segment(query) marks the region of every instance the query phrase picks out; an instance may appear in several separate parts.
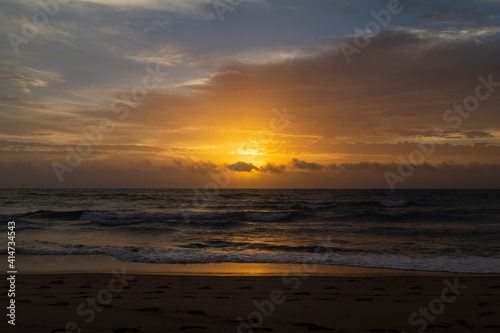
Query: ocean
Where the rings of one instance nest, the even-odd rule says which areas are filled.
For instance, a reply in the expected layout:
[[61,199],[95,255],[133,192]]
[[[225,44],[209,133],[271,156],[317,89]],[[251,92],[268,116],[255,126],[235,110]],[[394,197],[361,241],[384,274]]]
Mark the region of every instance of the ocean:
[[190,189],[175,190],[169,189],[0,189],[0,210],[2,254],[6,254],[7,221],[16,221],[16,254],[33,255],[107,255],[126,262],[165,263],[212,263],[227,262],[250,263],[310,263],[398,269],[474,273],[500,273],[500,190],[399,190],[394,193],[387,190],[294,190],[226,189],[206,194],[202,191]]

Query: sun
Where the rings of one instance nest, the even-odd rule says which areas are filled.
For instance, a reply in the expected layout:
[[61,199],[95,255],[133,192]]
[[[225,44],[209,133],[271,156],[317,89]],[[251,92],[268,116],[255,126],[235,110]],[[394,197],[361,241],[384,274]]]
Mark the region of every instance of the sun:
[[229,154],[233,155],[233,159],[231,159],[231,163],[236,163],[234,162],[242,161],[247,163],[251,163],[257,166],[259,166],[266,163],[262,160],[265,159],[266,152],[265,148],[250,144],[243,144],[232,150]]
[[242,147],[237,149],[237,154],[242,155],[262,155],[263,153],[259,151],[259,149],[255,147],[249,146],[244,146]]

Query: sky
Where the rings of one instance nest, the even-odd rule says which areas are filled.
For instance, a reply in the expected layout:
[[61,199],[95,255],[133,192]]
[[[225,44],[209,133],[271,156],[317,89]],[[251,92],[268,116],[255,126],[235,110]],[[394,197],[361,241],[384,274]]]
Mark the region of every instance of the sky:
[[4,0],[0,5],[0,188],[53,188],[202,188],[216,190],[223,188],[380,188],[393,190],[407,188],[500,188],[500,0],[364,0],[139,0]]

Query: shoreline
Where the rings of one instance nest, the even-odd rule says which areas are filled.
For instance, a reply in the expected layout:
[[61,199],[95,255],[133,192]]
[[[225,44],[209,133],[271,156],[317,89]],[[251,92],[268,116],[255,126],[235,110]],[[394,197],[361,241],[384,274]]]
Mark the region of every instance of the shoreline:
[[[128,273],[144,275],[187,276],[276,276],[291,275],[354,277],[412,276],[446,277],[451,276],[490,277],[500,277],[499,273],[460,273],[440,271],[407,270],[354,266],[328,265],[270,263],[198,263],[176,264],[150,263],[123,262],[107,255],[18,255],[16,264],[19,275],[25,274],[32,275],[71,274],[108,274],[112,271],[120,271],[124,270]],[[6,261],[6,255],[0,255],[0,260]]]

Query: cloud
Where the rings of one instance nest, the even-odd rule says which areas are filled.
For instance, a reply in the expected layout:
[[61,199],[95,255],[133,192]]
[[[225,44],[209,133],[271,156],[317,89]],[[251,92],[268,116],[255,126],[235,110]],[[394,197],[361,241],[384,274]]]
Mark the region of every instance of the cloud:
[[[294,134],[311,135],[342,140],[361,141],[390,139],[381,133],[395,130],[408,131],[420,127],[426,130],[414,130],[413,135],[428,135],[435,127],[442,127],[446,131],[450,129],[441,117],[446,110],[473,93],[478,83],[477,76],[500,72],[500,65],[496,59],[500,57],[500,45],[497,38],[482,40],[478,43],[468,40],[453,41],[436,36],[436,40],[426,38],[418,32],[400,31],[390,31],[382,33],[371,41],[370,45],[358,55],[354,55],[353,61],[349,66],[338,48],[338,41],[328,50],[319,52],[306,59],[299,59],[290,64],[256,65],[234,65],[211,77],[207,84],[196,88],[202,99],[206,97],[232,109],[242,109],[241,101],[252,100],[252,112],[258,116],[262,109],[266,113],[270,105],[287,105],[297,116],[289,130]],[[483,102],[477,116],[467,119],[467,126],[484,130],[492,124],[500,123],[500,115],[494,111],[497,98],[495,94],[491,99]],[[259,94],[259,100],[251,99],[257,90]],[[225,110],[218,110],[219,114],[226,116]],[[227,120],[234,117],[227,113]]]
[[491,138],[494,136],[489,133],[485,131],[467,131],[463,133],[466,137],[467,138],[471,139],[478,138]]
[[198,16],[207,19],[216,17],[215,16],[212,11],[207,10],[211,7],[212,0],[185,0],[181,1],[171,0],[140,0],[142,1],[126,0],[77,0],[80,2],[86,2],[122,9],[142,8],[152,10],[161,10],[173,13],[180,14]]
[[[381,162],[398,161],[398,156],[407,156],[415,150],[421,150],[419,143],[429,148],[429,141],[422,140],[418,142],[378,143],[325,143],[317,142],[312,144],[309,149],[303,152],[309,156],[329,154],[342,162],[347,161],[359,162],[367,160]],[[435,163],[449,159],[460,160],[463,162],[469,162],[476,161],[500,163],[500,145],[494,143],[478,142],[474,144],[441,143],[436,144],[434,153],[427,157],[427,161]],[[485,135],[482,132],[475,135]],[[463,139],[463,136],[458,137]]]
[[310,162],[306,162],[302,160],[298,160],[297,158],[293,158],[291,163],[290,164],[291,168],[303,170],[312,170],[316,171],[317,170],[321,170],[324,168],[321,164]]
[[251,163],[244,162],[242,161],[238,161],[240,162],[235,162],[237,163],[227,165],[227,168],[233,171],[242,172],[250,172],[254,170],[258,171],[260,169]]
[[0,81],[5,81],[10,82],[21,89],[22,92],[27,93],[31,93],[30,89],[33,87],[46,87],[50,85],[59,86],[64,83],[61,74],[45,70],[44,69],[27,66],[18,61],[0,61]]
[[466,8],[454,8],[442,6],[433,6],[433,10],[429,12],[423,13],[421,17],[427,24],[432,23],[439,23],[458,24],[464,26],[483,26],[488,24],[488,14],[483,13],[472,7]]
[[177,168],[188,171],[192,173],[203,174],[207,174],[208,172],[217,170],[217,166],[214,163],[210,162],[196,161],[188,160],[184,160],[174,159],[173,162],[176,168]]
[[277,165],[279,164],[270,163],[268,162],[263,166],[259,168],[259,171],[262,172],[268,172],[276,174],[284,172],[286,169],[286,165],[281,164]]

